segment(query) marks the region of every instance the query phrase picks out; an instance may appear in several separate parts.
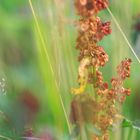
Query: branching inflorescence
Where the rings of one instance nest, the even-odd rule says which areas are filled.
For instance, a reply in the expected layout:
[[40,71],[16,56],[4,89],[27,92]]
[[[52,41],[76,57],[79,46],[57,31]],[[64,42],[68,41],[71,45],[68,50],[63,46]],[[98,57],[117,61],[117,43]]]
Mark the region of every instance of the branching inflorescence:
[[[117,76],[111,79],[111,88],[109,88],[108,83],[104,81],[103,75],[100,68],[105,66],[109,59],[103,47],[96,44],[101,40],[102,40],[104,36],[111,34],[110,22],[103,23],[99,17],[97,16],[98,12],[102,10],[107,8],[108,4],[108,0],[75,0],[75,7],[80,18],[77,22],[78,32],[78,36],[76,42],[76,47],[79,51],[79,55],[78,58],[79,62],[78,75],[78,79],[79,89],[72,89],[72,91],[75,95],[73,100],[71,104],[71,115],[70,113],[72,123],[80,127],[84,126],[85,123],[89,123],[93,124],[96,128],[100,130],[102,135],[92,134],[92,140],[108,140],[109,138],[108,133],[109,127],[115,123],[120,119],[117,104],[122,104],[125,100],[126,96],[130,96],[130,89],[123,88],[123,83],[126,78],[130,77],[130,68],[131,60],[127,59],[123,60],[117,67]],[[94,87],[94,93],[85,93],[85,89],[88,84]]]

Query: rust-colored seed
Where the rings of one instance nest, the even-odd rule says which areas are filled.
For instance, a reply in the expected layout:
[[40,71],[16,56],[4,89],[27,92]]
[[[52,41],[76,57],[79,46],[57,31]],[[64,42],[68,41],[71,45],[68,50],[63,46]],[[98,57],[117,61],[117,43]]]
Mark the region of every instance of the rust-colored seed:
[[[119,112],[116,105],[116,102],[121,104],[125,101],[126,97],[130,95],[131,90],[123,87],[124,80],[130,77],[130,71],[131,59],[126,59],[122,61],[117,67],[117,76],[112,78],[110,82],[111,82],[111,88],[109,88],[108,83],[104,79],[104,74],[99,69],[105,66],[109,59],[107,54],[102,46],[97,45],[98,42],[111,33],[111,26],[110,28],[111,22],[102,22],[100,18],[97,15],[98,12],[104,9],[108,6],[108,0],[75,0],[75,7],[80,18],[77,22],[78,31],[78,35],[76,41],[76,48],[79,52],[78,60],[80,64],[78,70],[78,78],[79,88],[72,90],[75,95],[71,103],[71,110],[70,117],[73,124],[79,125],[80,128],[86,123],[90,123],[102,131],[102,136],[97,136],[93,133],[93,140],[98,140],[100,139],[105,140],[109,140],[108,129],[112,124],[116,122],[116,117]],[[97,101],[93,95],[94,94],[85,93],[86,85],[91,84],[94,89],[96,95],[98,99]]]
[[81,5],[86,5],[87,1],[88,0],[80,0]]
[[86,6],[87,10],[92,10],[94,7],[93,2],[87,2]]

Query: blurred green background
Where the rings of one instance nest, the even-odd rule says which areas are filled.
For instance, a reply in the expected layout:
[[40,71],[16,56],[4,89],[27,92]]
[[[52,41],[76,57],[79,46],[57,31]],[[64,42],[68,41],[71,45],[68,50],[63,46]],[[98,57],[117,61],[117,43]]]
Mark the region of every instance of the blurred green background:
[[[75,14],[74,8],[72,0],[33,0],[33,6],[38,23],[39,31],[36,25],[28,0],[0,0],[0,80],[5,79],[4,85],[4,91],[0,90],[0,140],[6,139],[8,137],[14,140],[22,139],[21,136],[34,137],[39,137],[45,140],[60,139],[58,140],[68,139],[68,132],[69,134],[68,124],[70,108],[70,103],[72,99],[71,88],[77,86],[77,70],[78,66],[77,57],[78,53],[75,49],[76,29],[73,22],[78,18]],[[131,78],[126,81],[126,87],[130,87],[132,91],[131,97],[128,97],[122,109],[122,114],[129,119],[135,122],[139,128],[140,122],[140,112],[139,108],[140,104],[140,85],[139,87],[140,78],[139,73],[140,69],[140,65],[130,50],[127,44],[111,17],[106,9],[99,14],[103,20],[112,20],[112,34],[109,36],[104,38],[100,43],[109,55],[110,60],[106,66],[102,70],[106,80],[110,80],[113,75],[115,75],[116,66],[123,58],[130,57],[133,62],[131,69]],[[139,25],[140,17],[136,15],[140,14],[140,0],[110,0],[110,8],[137,54],[140,58],[140,52],[138,52],[140,45],[139,28],[135,28]],[[117,128],[111,132],[111,140],[139,140],[140,138],[139,130],[131,128]],[[71,129],[74,127],[70,125]]]

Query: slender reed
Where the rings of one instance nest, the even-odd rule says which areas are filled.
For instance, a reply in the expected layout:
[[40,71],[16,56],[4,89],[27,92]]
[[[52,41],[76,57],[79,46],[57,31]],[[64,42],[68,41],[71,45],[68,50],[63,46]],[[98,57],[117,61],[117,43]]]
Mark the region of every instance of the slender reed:
[[1,135],[0,134],[0,138],[4,139],[5,140],[13,140],[11,138]]
[[139,63],[140,63],[140,61],[139,57],[138,57],[130,43],[122,29],[117,20],[109,8],[107,6],[107,9],[115,23],[117,27],[122,35],[124,39],[128,45],[130,49]]
[[[52,65],[51,64],[50,58],[46,48],[46,44],[44,40],[43,36],[41,32],[41,29],[40,29],[38,21],[34,10],[33,5],[31,0],[29,0],[29,4],[34,18],[37,30],[39,34],[39,35],[42,45],[44,51],[50,66],[53,77],[55,80],[55,85],[57,90],[59,91],[59,85],[58,85],[56,80],[55,77]],[[61,95],[60,96],[60,92],[58,92],[59,94],[58,94],[62,108],[64,113],[68,128],[69,133],[71,133],[71,129],[68,117],[67,116],[67,115],[64,105]]]

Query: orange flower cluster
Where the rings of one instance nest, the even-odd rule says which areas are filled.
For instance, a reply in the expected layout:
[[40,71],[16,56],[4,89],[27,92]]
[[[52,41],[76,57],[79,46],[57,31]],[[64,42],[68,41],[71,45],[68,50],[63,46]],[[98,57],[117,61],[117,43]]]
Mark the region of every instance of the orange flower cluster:
[[104,49],[101,47],[97,47],[96,43],[101,40],[102,40],[103,37],[111,33],[110,24],[110,22],[108,22],[102,23],[99,17],[91,18],[92,17],[88,18],[80,19],[78,23],[77,21],[78,29],[78,34],[76,48],[80,50],[80,54],[79,59],[80,60],[85,56],[90,56],[94,58],[94,55],[98,55],[97,56],[101,55],[105,55]]
[[108,0],[75,0],[75,6],[77,10],[77,14],[84,17],[88,17],[98,13],[100,10],[105,9],[108,4]]
[[125,59],[127,60],[122,61],[120,65],[119,64],[117,68],[117,72],[118,76],[116,78],[112,78],[111,81],[112,88],[109,92],[110,96],[115,99],[121,103],[123,103],[125,100],[126,96],[129,96],[130,95],[130,91],[132,90],[128,89],[127,89],[123,87],[123,82],[125,79],[130,77],[130,68],[131,60],[129,59]]
[[[102,40],[104,36],[111,34],[110,22],[103,23],[97,15],[98,11],[105,9],[108,5],[108,0],[75,0],[75,5],[77,12],[81,17],[77,22],[78,32],[78,36],[76,40],[76,47],[79,51],[78,61],[80,62],[78,70],[78,77],[79,89],[72,89],[72,91],[75,95],[73,100],[71,104],[71,112],[70,114],[71,122],[79,126],[79,127],[84,126],[85,123],[90,123],[94,125],[98,129],[103,133],[100,137],[93,133],[91,140],[109,140],[108,132],[108,128],[113,124],[120,119],[118,114],[119,112],[116,106],[116,103],[123,103],[127,95],[130,95],[130,89],[123,88],[123,83],[125,79],[130,77],[130,67],[131,61],[130,59],[126,59],[120,63],[117,67],[117,76],[111,79],[111,88],[109,89],[108,83],[104,81],[103,75],[99,68],[104,67],[109,58],[105,51],[102,47],[97,44],[100,40]],[[95,92],[94,94],[89,93],[89,94],[85,93],[85,89],[87,84],[92,84]]]

